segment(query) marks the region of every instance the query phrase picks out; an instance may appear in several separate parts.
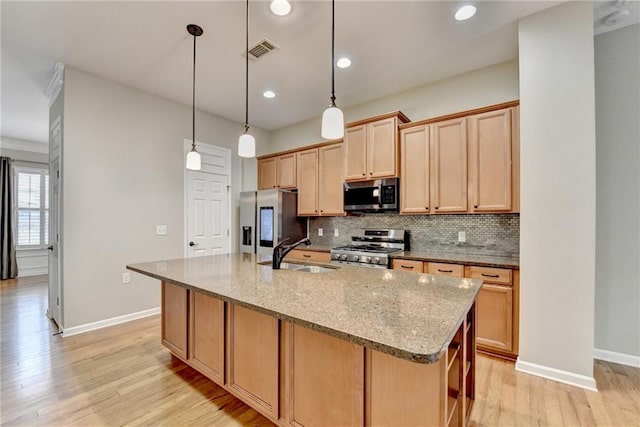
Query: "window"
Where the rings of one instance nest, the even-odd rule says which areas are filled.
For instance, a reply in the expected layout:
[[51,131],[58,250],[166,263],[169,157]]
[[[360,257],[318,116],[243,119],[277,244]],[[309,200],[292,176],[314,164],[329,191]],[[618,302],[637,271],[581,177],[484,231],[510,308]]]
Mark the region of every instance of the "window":
[[48,171],[44,169],[21,167],[15,167],[15,177],[17,208],[17,248],[43,247],[48,244],[49,196],[49,180]]

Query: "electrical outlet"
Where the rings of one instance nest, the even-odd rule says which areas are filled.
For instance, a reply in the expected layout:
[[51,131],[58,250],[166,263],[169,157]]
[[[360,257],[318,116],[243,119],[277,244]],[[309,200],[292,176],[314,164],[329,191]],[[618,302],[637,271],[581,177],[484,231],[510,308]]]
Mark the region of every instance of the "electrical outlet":
[[322,237],[323,235],[323,228],[318,228],[318,236]]
[[165,225],[157,225],[156,228],[156,235],[166,235],[167,233],[167,226]]
[[464,231],[459,231],[458,234],[458,242],[466,242],[466,232]]
[[129,272],[125,272],[123,273],[122,274],[122,283],[125,284],[129,284],[131,280]]
[[334,237],[339,237],[339,231],[336,227],[334,230]]

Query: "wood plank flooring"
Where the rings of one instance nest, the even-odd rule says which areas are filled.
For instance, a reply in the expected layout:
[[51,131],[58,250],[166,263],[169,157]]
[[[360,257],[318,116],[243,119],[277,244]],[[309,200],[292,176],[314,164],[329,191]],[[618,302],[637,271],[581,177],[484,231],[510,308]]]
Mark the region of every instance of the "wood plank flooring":
[[[173,357],[160,343],[160,318],[156,316],[67,338],[51,335],[56,332],[55,325],[44,316],[47,302],[46,277],[0,281],[1,320],[0,421],[3,425],[79,425],[83,426],[150,425],[269,426],[273,424],[200,374]],[[540,378],[516,372],[513,363],[478,355],[477,396],[471,419],[471,426],[547,425],[552,426],[640,426],[640,369],[598,361],[595,365],[595,375],[600,392],[591,392]]]

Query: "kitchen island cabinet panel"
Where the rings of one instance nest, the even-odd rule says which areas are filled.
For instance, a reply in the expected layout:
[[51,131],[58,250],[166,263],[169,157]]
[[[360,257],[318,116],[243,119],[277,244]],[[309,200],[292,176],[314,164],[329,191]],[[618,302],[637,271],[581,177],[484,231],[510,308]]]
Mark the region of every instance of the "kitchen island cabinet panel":
[[189,356],[188,363],[202,373],[220,385],[224,385],[224,351],[225,347],[224,340],[224,302],[219,299],[196,292],[190,292],[189,323]]
[[162,343],[177,356],[185,360],[187,359],[187,323],[188,319],[187,315],[188,305],[188,290],[182,287],[166,282],[162,282],[162,322],[161,326],[162,332]]
[[258,408],[275,422],[279,418],[279,320],[270,316],[232,304],[228,304],[227,357],[227,385],[231,391],[245,401]]
[[289,345],[285,372],[289,405],[287,417],[289,424],[295,426],[361,426],[364,422],[364,347],[299,326],[287,323]]

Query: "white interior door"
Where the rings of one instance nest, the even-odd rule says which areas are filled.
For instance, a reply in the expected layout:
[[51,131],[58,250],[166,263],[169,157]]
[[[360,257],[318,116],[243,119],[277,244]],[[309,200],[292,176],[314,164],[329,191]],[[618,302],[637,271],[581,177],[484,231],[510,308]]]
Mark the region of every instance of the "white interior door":
[[217,147],[208,146],[198,143],[198,149],[202,157],[202,171],[186,171],[186,257],[204,256],[229,253],[231,249],[230,222],[230,188],[231,162],[229,150]]
[[59,229],[60,231],[60,167],[62,135],[61,116],[58,116],[51,128],[50,133],[49,198],[49,230],[48,234],[49,238],[49,266],[48,271],[49,293],[48,316],[54,320],[59,327],[62,325],[61,308],[60,252]]

